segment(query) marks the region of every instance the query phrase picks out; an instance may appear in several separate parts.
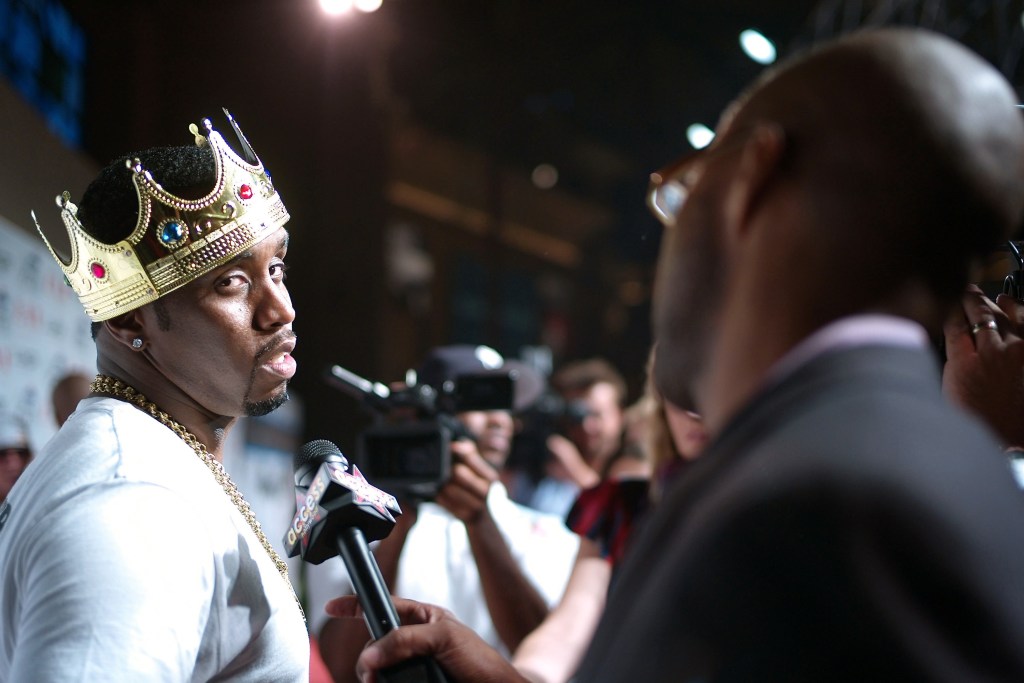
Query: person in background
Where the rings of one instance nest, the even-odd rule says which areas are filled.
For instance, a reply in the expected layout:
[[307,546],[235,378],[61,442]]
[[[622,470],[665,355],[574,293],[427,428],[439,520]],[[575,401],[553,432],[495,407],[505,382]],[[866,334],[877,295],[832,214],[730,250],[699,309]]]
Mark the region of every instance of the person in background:
[[4,411],[0,413],[0,504],[6,499],[9,493],[32,459],[32,451],[29,444],[27,430],[23,421],[13,414]]
[[[979,262],[1016,229],[1024,217],[1024,126],[1013,87],[991,64],[955,40],[928,30],[902,27],[864,30],[824,43],[772,67],[722,114],[712,145],[653,174],[648,203],[664,226],[651,311],[656,345],[655,381],[668,402],[694,396],[711,438],[690,470],[667,487],[619,566],[605,611],[574,679],[579,683],[781,680],[798,681],[1024,681],[1024,545],[1019,540],[1024,501],[992,430],[941,394],[938,360],[932,346]],[[396,606],[404,625],[366,647],[356,665],[366,675],[414,655],[433,655],[452,681],[523,681],[523,677],[442,609],[401,599]],[[341,598],[327,607],[334,614],[357,613],[357,603]],[[976,336],[1006,332],[979,318]]]
[[516,494],[517,499],[533,508],[566,517],[580,491],[595,486],[605,477],[622,452],[625,422],[624,415],[627,387],[622,375],[605,359],[593,358],[570,362],[559,368],[551,378],[551,386],[567,408],[555,432],[547,438],[544,476],[532,487],[523,486]]
[[74,680],[300,682],[309,681],[309,641],[301,609],[284,564],[221,462],[224,440],[239,418],[267,414],[288,400],[287,386],[296,369],[294,311],[284,279],[289,215],[272,181],[231,117],[239,152],[232,149],[208,119],[190,129],[196,144],[148,149],[114,161],[99,173],[77,206],[65,192],[58,201],[72,247],[71,261],[51,252],[93,322],[97,370],[89,395],[22,474],[0,509],[0,680],[54,683]]
[[76,409],[80,401],[90,393],[90,386],[92,378],[80,372],[69,372],[61,377],[55,384],[51,393],[51,401],[55,420],[58,427],[62,426],[65,422]]
[[[455,345],[433,348],[417,370],[417,383],[437,389],[461,377],[516,373],[516,401],[509,409],[459,412],[455,417],[468,433],[450,443],[453,465],[451,476],[432,500],[401,499],[402,512],[390,534],[373,549],[386,582],[393,594],[428,601],[446,606],[485,640],[507,656],[542,621],[561,598],[579,550],[579,538],[567,528],[561,518],[511,502],[499,477],[511,447],[514,427],[512,408],[524,408],[536,398],[542,385],[522,375],[531,371],[525,366],[502,358],[495,350],[485,346]],[[337,682],[354,679],[354,662],[370,634],[362,619],[327,619],[322,606],[331,598],[354,591],[341,560],[306,567],[312,628],[318,636],[320,654]],[[537,388],[524,394],[521,389],[532,385]]]
[[708,438],[702,421],[691,404],[685,409],[665,401],[652,380],[651,371],[654,358],[653,350],[648,363],[648,375],[643,396],[626,410],[625,444],[619,461],[631,463],[616,475],[612,474],[596,486],[581,493],[569,516],[570,527],[582,536],[581,550],[562,600],[541,626],[527,637],[513,655],[512,662],[518,671],[535,683],[563,683],[571,679],[589,643],[604,608],[608,591],[613,581],[615,568],[625,555],[628,545],[651,506],[656,503],[662,490],[696,460]]

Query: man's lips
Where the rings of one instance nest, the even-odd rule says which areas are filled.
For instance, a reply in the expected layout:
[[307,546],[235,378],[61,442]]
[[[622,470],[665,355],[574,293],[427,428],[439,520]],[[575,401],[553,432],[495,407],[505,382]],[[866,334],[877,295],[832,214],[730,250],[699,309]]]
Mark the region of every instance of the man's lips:
[[261,366],[273,374],[275,374],[285,379],[290,379],[296,373],[296,363],[291,354],[294,349],[297,340],[293,336],[285,340],[271,351],[263,355],[265,359]]

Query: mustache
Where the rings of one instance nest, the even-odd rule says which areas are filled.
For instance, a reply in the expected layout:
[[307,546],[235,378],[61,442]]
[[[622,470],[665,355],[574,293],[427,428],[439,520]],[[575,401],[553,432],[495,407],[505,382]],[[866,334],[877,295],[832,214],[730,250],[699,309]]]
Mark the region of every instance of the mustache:
[[291,329],[286,329],[277,334],[263,346],[258,350],[254,358],[257,368],[265,357],[275,351],[288,341],[297,341],[297,336]]

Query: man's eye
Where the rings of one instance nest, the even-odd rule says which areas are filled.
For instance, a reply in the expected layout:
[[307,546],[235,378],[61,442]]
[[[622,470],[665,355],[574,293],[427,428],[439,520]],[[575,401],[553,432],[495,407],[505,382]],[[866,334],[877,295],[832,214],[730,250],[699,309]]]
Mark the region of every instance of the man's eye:
[[282,280],[286,279],[286,275],[289,268],[289,266],[283,262],[272,265],[270,269],[270,273],[273,278]]

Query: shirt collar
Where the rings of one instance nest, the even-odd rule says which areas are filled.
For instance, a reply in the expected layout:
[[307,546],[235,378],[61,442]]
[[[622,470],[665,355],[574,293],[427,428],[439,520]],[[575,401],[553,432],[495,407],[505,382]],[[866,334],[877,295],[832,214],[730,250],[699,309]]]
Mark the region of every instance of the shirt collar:
[[921,325],[905,318],[880,314],[864,314],[841,318],[817,330],[796,345],[772,366],[766,376],[766,383],[776,383],[813,359],[829,351],[868,345],[882,345],[921,349],[928,346],[928,335]]

